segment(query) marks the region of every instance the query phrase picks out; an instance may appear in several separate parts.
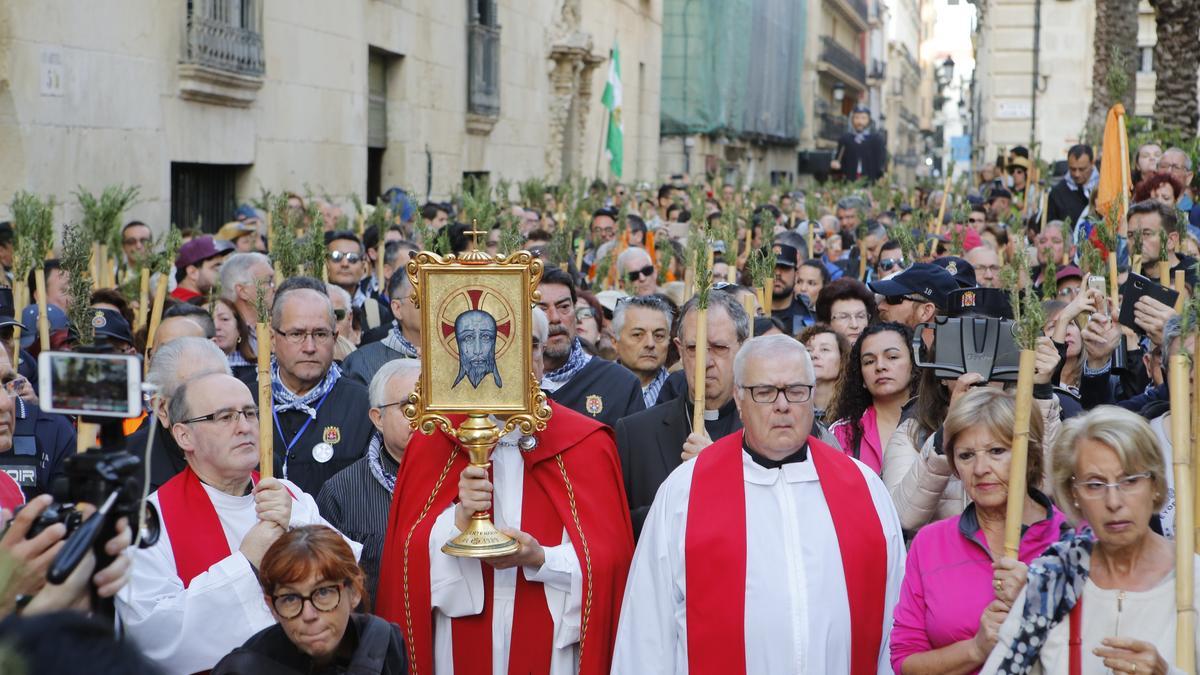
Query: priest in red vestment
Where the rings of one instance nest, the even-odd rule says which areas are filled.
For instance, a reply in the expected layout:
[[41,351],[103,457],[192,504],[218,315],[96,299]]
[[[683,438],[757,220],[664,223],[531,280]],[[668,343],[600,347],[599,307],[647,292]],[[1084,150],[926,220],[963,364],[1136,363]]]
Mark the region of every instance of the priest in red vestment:
[[629,576],[614,656],[613,674],[740,675],[762,673],[808,673],[866,675],[890,673],[889,636],[903,572],[905,551],[898,517],[886,487],[871,468],[812,437],[815,374],[805,346],[788,336],[764,336],[745,341],[734,362],[735,400],[745,429],[722,438],[673,472],[662,485],[647,516]]
[[[466,675],[608,673],[624,584],[633,548],[632,531],[614,440],[607,426],[551,402],[552,416],[545,430],[526,437],[515,431],[503,437],[492,454],[491,481],[469,465],[466,452],[441,431],[431,436],[416,434],[410,442],[397,477],[377,594],[377,613],[402,627],[413,675],[451,674]],[[459,532],[474,507],[492,507],[494,523],[519,541],[522,549],[509,557],[484,561],[448,556],[439,549]],[[534,310],[534,370],[540,370],[540,350],[548,333],[544,315]]]

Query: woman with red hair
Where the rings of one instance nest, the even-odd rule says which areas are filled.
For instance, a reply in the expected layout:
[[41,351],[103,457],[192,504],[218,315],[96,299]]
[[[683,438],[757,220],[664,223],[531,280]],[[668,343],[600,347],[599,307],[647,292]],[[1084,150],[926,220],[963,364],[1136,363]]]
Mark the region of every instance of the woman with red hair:
[[1174,207],[1184,190],[1183,184],[1170,173],[1162,172],[1152,175],[1139,183],[1134,187],[1133,202],[1136,203],[1152,199],[1160,201]]
[[219,662],[213,671],[213,675],[290,675],[294,674],[364,672],[398,675],[408,672],[402,636],[397,626],[373,615],[352,611],[365,599],[364,576],[355,559],[353,551],[340,534],[323,524],[295,528],[280,536],[263,556],[259,570],[259,580],[267,604],[278,623],[261,631]]

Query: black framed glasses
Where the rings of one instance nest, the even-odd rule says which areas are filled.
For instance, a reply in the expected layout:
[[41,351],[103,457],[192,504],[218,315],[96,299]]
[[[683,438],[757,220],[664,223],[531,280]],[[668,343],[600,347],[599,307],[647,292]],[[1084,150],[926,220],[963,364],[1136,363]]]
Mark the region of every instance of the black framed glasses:
[[356,252],[351,252],[333,251],[328,253],[328,258],[331,262],[338,263],[344,260],[350,264],[354,264],[360,262],[365,259],[365,256]]
[[341,584],[331,584],[314,589],[310,595],[291,593],[272,596],[272,604],[277,614],[284,619],[294,619],[302,613],[304,604],[307,600],[318,611],[323,613],[332,611],[340,605],[340,594]]
[[776,402],[781,392],[789,403],[804,403],[811,398],[814,385],[802,384],[790,384],[783,387],[765,384],[763,385],[748,385],[739,387],[749,392],[752,400],[757,403],[764,404],[772,404]]
[[227,409],[219,410],[213,413],[181,421],[182,424],[190,424],[210,421],[224,427],[231,427],[235,425],[240,417],[245,417],[248,423],[257,423],[259,415],[259,411],[257,407],[250,406],[240,409]]
[[323,345],[332,341],[336,336],[336,332],[323,329],[319,329],[308,331],[299,330],[289,331],[282,331],[275,328],[275,332],[282,337],[289,343],[295,345],[302,344],[306,338],[311,337],[316,344]]
[[633,270],[625,274],[630,282],[635,282],[639,280],[643,277],[650,278],[654,276],[655,270],[654,265],[647,265],[638,270]]
[[890,295],[884,297],[884,302],[889,305],[899,305],[906,301],[910,301],[918,303],[930,302],[922,296],[916,295]]

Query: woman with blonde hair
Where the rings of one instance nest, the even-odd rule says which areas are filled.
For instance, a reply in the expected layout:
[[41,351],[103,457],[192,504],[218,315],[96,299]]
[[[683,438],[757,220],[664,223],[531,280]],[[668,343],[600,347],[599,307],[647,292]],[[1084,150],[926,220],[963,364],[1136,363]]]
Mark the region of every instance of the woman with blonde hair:
[[[982,673],[1180,673],[1172,664],[1176,654],[1175,550],[1173,543],[1150,529],[1150,520],[1166,500],[1165,458],[1148,423],[1137,414],[1114,406],[1101,406],[1067,422],[1055,443],[1052,464],[1052,482],[1057,502],[1071,519],[1089,526],[1057,543],[1031,565],[1027,582],[1000,629],[997,642]],[[1194,651],[1200,640],[1199,624],[1189,646]],[[1200,563],[1193,566],[1194,582],[1200,584]]]
[[910,547],[891,637],[891,661],[894,671],[905,675],[977,673],[995,645],[996,632],[1024,583],[1027,566],[1070,528],[1063,515],[1038,488],[1043,478],[1042,420],[1037,416],[1031,416],[1021,539],[1016,560],[1003,557],[1007,502],[1011,475],[1011,446],[1016,407],[1013,395],[996,388],[977,388],[959,398],[950,409],[943,426],[945,455],[954,475],[960,479],[965,494],[971,501],[962,513],[921,528]]

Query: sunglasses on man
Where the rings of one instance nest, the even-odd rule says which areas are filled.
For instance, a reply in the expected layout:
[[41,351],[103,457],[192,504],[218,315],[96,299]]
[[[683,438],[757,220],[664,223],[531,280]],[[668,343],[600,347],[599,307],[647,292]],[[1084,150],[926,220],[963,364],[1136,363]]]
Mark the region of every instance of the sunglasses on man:
[[925,303],[930,301],[922,296],[916,295],[891,295],[883,297],[886,304],[894,306],[899,305],[906,301],[911,301],[917,303]]
[[354,264],[361,261],[365,258],[362,254],[355,252],[332,251],[328,255],[328,259],[334,263],[338,263],[344,260],[350,264]]
[[889,272],[899,267],[903,267],[903,258],[886,258],[879,261],[877,266],[880,271],[885,272]]
[[647,265],[640,269],[629,271],[626,276],[630,282],[638,282],[642,277],[651,278],[654,276],[655,270],[653,265]]

